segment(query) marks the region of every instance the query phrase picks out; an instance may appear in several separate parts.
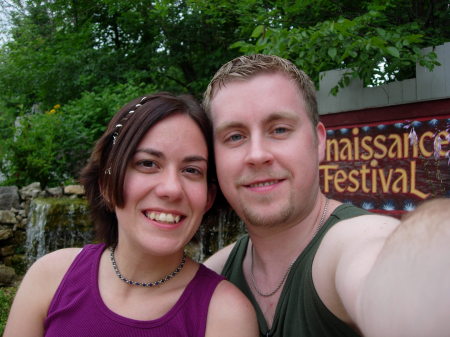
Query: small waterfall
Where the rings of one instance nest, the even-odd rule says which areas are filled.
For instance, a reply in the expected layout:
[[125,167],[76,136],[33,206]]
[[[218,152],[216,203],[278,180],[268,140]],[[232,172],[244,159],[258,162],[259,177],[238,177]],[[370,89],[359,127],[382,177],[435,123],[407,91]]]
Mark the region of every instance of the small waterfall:
[[45,239],[44,230],[46,223],[46,217],[50,204],[33,201],[30,205],[29,218],[30,219],[27,226],[26,235],[26,242],[25,247],[27,263],[30,265],[38,258],[42,256],[46,253],[45,244]]
[[87,206],[85,200],[64,198],[37,198],[32,201],[30,205],[29,216],[29,222],[27,226],[26,244],[25,248],[28,265],[31,265],[35,260],[44,255],[55,250],[68,247],[80,247],[93,241],[93,228],[89,218]]

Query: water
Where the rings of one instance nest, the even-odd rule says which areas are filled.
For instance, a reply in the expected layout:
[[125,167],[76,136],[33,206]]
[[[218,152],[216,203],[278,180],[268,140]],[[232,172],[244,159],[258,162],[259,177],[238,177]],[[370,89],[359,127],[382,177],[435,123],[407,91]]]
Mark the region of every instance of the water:
[[49,204],[36,202],[33,201],[30,205],[29,217],[29,221],[27,225],[25,249],[26,253],[27,264],[29,265],[33,262],[38,258],[46,254],[45,241],[45,232],[46,218],[47,212],[50,206]]
[[28,217],[29,221],[27,225],[25,250],[28,266],[32,264],[38,258],[52,251],[63,248],[70,247],[80,247],[93,241],[94,237],[93,227],[89,218],[87,205],[85,201],[61,198],[62,199],[52,198],[44,199],[36,198],[31,203]]

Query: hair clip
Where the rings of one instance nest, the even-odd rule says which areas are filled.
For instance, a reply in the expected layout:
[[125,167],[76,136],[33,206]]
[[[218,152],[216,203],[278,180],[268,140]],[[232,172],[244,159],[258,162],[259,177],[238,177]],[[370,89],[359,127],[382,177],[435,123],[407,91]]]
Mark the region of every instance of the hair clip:
[[111,175],[111,167],[109,167],[109,168],[105,170],[105,174]]
[[122,119],[119,124],[116,124],[115,129],[115,130],[112,136],[113,138],[113,145],[117,144],[116,143],[116,141],[119,135],[120,128],[124,127],[123,126],[123,123],[127,121],[130,115],[132,115],[136,110],[138,108],[142,106],[142,103],[148,98],[145,96],[141,98],[140,103],[138,103],[132,107],[126,116],[122,118]]

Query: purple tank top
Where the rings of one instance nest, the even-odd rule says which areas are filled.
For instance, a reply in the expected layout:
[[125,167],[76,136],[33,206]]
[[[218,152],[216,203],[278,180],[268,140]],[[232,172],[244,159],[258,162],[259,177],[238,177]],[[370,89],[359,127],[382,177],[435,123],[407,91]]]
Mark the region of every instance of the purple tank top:
[[45,337],[99,337],[103,336],[114,337],[143,337],[147,336],[158,337],[193,337],[204,336],[205,332],[209,302],[216,287],[224,278],[202,265],[177,302],[166,314],[155,320],[143,321],[126,318],[111,311],[104,303],[101,298],[98,287],[98,273],[100,257],[105,248],[104,244],[86,245],[75,259],[60,284],[51,302],[45,324]]

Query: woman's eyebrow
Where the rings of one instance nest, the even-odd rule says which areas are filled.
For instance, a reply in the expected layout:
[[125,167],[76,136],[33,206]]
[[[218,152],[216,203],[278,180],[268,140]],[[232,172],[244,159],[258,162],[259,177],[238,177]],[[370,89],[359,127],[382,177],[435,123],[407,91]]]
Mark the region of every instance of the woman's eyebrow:
[[163,153],[163,152],[150,148],[140,148],[142,149],[137,149],[135,153],[143,152],[154,156],[159,158],[163,158],[165,157]]
[[[166,158],[166,157],[162,151],[157,150],[150,148],[142,148],[136,150],[136,153],[142,152],[154,156],[158,158],[162,158],[162,159]],[[207,158],[201,155],[190,155],[185,157],[184,157],[182,161],[187,163],[190,162],[203,161],[207,163],[209,163],[208,162]]]
[[203,161],[207,163],[208,163],[208,161],[204,156],[198,155],[190,155],[192,156],[188,156],[183,159],[183,162],[189,163],[190,162],[194,162]]

